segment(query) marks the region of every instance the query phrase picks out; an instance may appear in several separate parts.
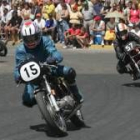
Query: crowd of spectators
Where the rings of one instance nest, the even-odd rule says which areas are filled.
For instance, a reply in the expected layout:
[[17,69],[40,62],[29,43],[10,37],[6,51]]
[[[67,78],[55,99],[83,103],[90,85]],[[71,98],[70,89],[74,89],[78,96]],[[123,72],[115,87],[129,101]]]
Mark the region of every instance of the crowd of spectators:
[[[56,44],[58,42],[62,44],[64,48],[88,48],[91,44],[107,45],[111,45],[114,39],[115,39],[115,35],[114,31],[115,29],[115,25],[120,22],[124,22],[128,25],[129,31],[133,32],[140,37],[140,5],[138,0],[4,0],[0,2],[0,35],[1,39],[12,40],[12,44],[15,45],[20,39],[20,27],[23,23],[31,20],[37,24],[38,24],[42,31],[43,35],[51,37]],[[124,18],[116,18],[114,17],[106,18],[106,14],[116,11],[122,14]]]

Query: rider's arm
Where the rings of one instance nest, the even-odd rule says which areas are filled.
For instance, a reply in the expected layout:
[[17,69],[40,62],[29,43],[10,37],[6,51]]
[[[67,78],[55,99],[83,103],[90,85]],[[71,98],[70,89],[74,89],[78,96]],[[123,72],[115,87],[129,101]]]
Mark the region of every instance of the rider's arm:
[[23,50],[22,52],[22,50],[18,48],[16,51],[15,58],[15,62],[14,75],[15,80],[17,83],[20,79],[20,75],[18,69],[19,71],[19,66],[20,66],[23,61],[24,63],[25,58],[25,54]]
[[124,56],[124,53],[120,47],[121,47],[121,46],[118,40],[115,40],[114,43],[114,47],[116,54],[116,56],[117,58],[122,60]]
[[57,63],[58,63],[62,62],[63,58],[61,53],[57,50],[53,41],[53,40],[47,37],[43,37],[43,44],[45,48],[47,53],[49,53],[49,56],[54,57],[56,59]]
[[135,34],[136,33],[130,32],[129,33],[129,38],[133,41],[134,41],[138,44],[140,44],[140,37]]

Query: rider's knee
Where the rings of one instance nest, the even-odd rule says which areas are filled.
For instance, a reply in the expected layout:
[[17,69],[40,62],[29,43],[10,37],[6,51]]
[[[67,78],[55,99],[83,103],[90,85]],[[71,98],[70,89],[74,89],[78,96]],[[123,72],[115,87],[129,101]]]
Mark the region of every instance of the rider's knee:
[[73,68],[69,68],[68,70],[67,68],[67,73],[66,71],[64,76],[67,81],[67,82],[72,83],[75,81],[76,76],[76,72]]

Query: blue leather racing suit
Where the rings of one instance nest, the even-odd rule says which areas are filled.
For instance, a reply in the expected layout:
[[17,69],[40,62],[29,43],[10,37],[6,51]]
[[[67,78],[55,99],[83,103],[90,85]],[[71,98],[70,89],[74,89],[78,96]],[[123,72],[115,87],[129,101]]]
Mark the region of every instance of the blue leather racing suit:
[[[42,62],[46,62],[46,60],[48,57],[52,57],[55,58],[56,62],[58,63],[62,62],[63,58],[60,52],[56,49],[54,44],[52,40],[48,37],[44,36],[46,37],[42,37],[40,42],[37,47],[33,49],[29,49],[23,44],[19,45],[16,50],[15,59],[15,64],[14,75],[16,83],[20,78],[20,75],[18,70],[21,63],[25,61],[27,59],[34,58],[39,61]],[[53,71],[53,74],[57,76],[64,76],[68,83],[69,83],[72,85],[71,88],[72,92],[76,94],[78,97],[80,101],[82,97],[80,94],[78,89],[76,85],[75,84],[75,88],[72,84],[75,82],[76,73],[74,69],[73,68],[61,65],[60,66],[59,64],[57,69]],[[22,99],[23,99],[23,104],[29,107],[34,106],[32,105],[36,104],[36,103],[33,92],[35,88],[35,85],[29,83],[25,85],[25,87]]]

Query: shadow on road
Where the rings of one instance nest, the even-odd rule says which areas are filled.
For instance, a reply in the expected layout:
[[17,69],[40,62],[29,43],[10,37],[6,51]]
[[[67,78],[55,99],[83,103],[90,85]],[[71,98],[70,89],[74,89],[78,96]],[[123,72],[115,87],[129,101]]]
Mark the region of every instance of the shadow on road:
[[30,129],[40,132],[45,132],[47,136],[52,137],[56,137],[57,138],[62,137],[66,137],[67,135],[68,134],[62,135],[58,135],[54,134],[54,132],[50,130],[48,126],[45,124],[40,124],[38,125],[30,126]]
[[136,87],[140,88],[140,83],[136,82],[138,83],[133,83],[135,82],[131,83],[127,83],[122,85],[122,86],[131,87]]
[[[45,132],[47,136],[52,137],[57,137],[55,138],[64,137],[68,136],[68,134],[62,135],[57,135],[52,132],[47,125],[48,124],[40,124],[38,125],[30,126],[30,129],[40,132]],[[71,122],[67,122],[67,131],[76,131],[81,129],[83,128],[79,128],[72,124]],[[92,127],[86,126],[82,127],[85,128],[90,128]]]

